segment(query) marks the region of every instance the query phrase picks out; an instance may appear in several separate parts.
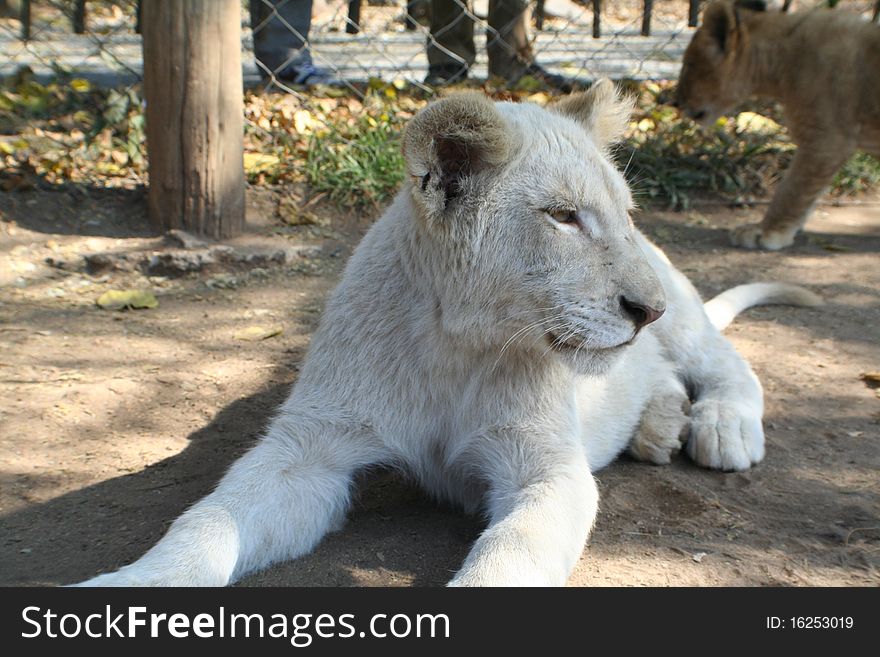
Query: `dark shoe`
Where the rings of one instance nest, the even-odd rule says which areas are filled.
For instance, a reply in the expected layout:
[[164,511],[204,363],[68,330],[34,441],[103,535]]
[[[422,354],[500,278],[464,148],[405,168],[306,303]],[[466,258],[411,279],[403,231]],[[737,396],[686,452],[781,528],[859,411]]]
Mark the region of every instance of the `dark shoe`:
[[431,87],[441,87],[466,80],[468,75],[468,69],[460,65],[453,65],[449,66],[439,66],[430,68],[427,76],[424,81],[424,84]]
[[[529,76],[549,87],[569,94],[573,89],[573,84],[571,80],[561,75],[551,73],[536,63],[532,62],[525,69],[522,77]],[[515,84],[519,80],[510,80],[511,84]]]

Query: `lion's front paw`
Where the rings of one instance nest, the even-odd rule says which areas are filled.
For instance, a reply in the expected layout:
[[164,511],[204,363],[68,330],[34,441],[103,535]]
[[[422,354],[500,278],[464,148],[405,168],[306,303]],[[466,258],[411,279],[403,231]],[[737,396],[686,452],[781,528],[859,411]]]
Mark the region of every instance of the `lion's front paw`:
[[734,246],[750,249],[778,250],[793,244],[796,231],[780,230],[767,230],[760,224],[747,224],[733,229],[730,234],[731,242]]
[[687,453],[697,464],[709,468],[728,471],[748,469],[752,465],[761,461],[764,455],[764,437],[760,413],[756,412],[747,405],[713,400],[696,401],[691,410],[691,426],[690,435],[686,448]]
[[669,464],[673,455],[679,452],[688,434],[689,418],[687,412],[691,404],[683,387],[681,389],[654,397],[645,408],[638,428],[629,447],[630,454],[637,459],[660,465]]

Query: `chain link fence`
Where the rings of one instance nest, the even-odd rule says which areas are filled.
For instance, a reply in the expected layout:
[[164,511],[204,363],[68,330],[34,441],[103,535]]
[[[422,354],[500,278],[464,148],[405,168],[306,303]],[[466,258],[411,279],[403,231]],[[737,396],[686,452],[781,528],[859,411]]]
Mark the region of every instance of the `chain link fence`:
[[[492,73],[514,79],[518,61],[533,58],[549,73],[587,81],[602,76],[640,79],[674,77],[691,32],[688,26],[689,3],[685,0],[657,2],[651,12],[651,26],[643,36],[643,3],[632,1],[580,4],[564,0],[541,2],[540,21],[536,20],[537,5],[511,0],[466,2],[459,0],[424,0],[417,2],[362,7],[356,23],[351,11],[351,3],[331,3],[316,13],[309,36],[313,63],[339,80],[361,80],[370,78],[399,79],[421,86],[431,67],[445,67],[455,74],[485,79]],[[292,1],[278,2],[263,25],[284,20],[281,15]],[[284,72],[284,66],[262,69],[263,74]],[[601,4],[608,5],[597,17],[593,9]],[[594,38],[594,22],[600,26],[600,37]],[[260,43],[259,24],[253,39]],[[263,7],[272,3],[261,0]]]
[[26,67],[42,80],[60,74],[69,74],[86,79],[103,86],[117,86],[139,82],[142,72],[141,38],[137,31],[138,2],[134,0],[105,1],[55,0],[0,0],[0,76],[11,76]]
[[[346,86],[376,78],[422,86],[431,69],[445,69],[445,78],[469,76],[484,79],[495,73],[512,81],[529,71],[522,65],[535,60],[546,73],[584,82],[605,76],[615,79],[674,79],[704,0],[370,0],[247,0],[242,3],[243,68],[246,85],[253,87],[268,83],[290,91],[300,82],[330,82]],[[40,78],[65,71],[107,87],[139,81],[142,71],[138,0],[0,0],[0,76],[7,76],[26,66]],[[842,2],[844,9],[876,16],[880,4],[877,0]],[[829,2],[802,0],[792,8],[808,8]]]
[[[548,0],[536,4],[518,0],[476,0],[433,0],[451,20],[448,25],[431,24],[431,0],[352,2],[336,0],[259,0],[242,3],[242,38],[245,83],[254,86],[268,81],[292,88],[297,79],[297,64],[309,58],[325,79],[340,84],[362,82],[373,78],[423,85],[429,69],[429,57],[455,65],[475,78],[488,78],[490,71],[489,52],[499,61],[493,68],[504,71],[504,60],[535,59],[547,72],[586,81],[600,77],[647,79],[674,77],[692,29],[687,23],[698,3],[681,0],[595,2]],[[139,1],[133,0],[1,0],[0,9],[0,75],[8,76],[27,65],[39,78],[64,71],[102,85],[115,86],[139,81],[142,70],[140,39],[138,32]],[[468,23],[472,25],[474,43],[467,43]],[[255,46],[262,59],[254,59]]]

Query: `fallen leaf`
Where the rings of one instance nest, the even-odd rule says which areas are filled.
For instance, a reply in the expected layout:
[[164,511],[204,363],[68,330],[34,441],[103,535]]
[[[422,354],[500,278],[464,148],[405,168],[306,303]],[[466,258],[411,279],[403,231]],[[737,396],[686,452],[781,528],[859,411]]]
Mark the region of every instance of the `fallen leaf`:
[[880,387],[880,371],[873,371],[860,374],[860,379],[864,381],[866,385],[872,388],[876,388]]
[[245,153],[243,156],[243,164],[245,171],[249,174],[255,174],[269,171],[280,163],[280,158],[276,156],[272,155],[257,153]]
[[736,128],[738,132],[748,132],[760,134],[772,134],[781,131],[781,126],[770,118],[751,112],[742,112],[736,116]]
[[75,78],[70,81],[70,87],[75,91],[83,93],[87,92],[92,88],[88,80],[81,78]]
[[308,110],[299,110],[294,113],[293,118],[294,126],[298,134],[309,134],[315,130],[320,124]]
[[238,331],[233,334],[233,338],[237,340],[248,341],[261,341],[281,334],[283,330],[280,326],[267,327],[254,325]]
[[158,307],[158,301],[152,292],[136,290],[109,290],[103,294],[96,300],[96,304],[103,309],[114,310],[122,310],[130,308],[135,309],[148,309]]
[[540,105],[547,105],[550,101],[550,97],[547,93],[543,92],[537,92],[530,95],[527,99],[529,102],[533,102]]

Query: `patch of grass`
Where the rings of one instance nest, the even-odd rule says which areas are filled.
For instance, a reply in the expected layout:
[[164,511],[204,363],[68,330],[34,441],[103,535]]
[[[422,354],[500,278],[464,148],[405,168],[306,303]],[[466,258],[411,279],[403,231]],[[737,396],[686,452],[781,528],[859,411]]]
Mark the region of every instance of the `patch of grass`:
[[835,193],[850,195],[861,193],[877,187],[880,183],[880,161],[862,152],[857,152],[842,168],[836,175],[832,184],[832,188]]
[[306,183],[311,199],[319,195],[339,205],[352,206],[375,206],[387,200],[398,188],[403,179],[404,163],[399,143],[401,131],[408,120],[426,101],[425,97],[404,92],[404,86],[374,82],[367,87],[360,96],[335,89],[320,89],[310,98],[303,100],[284,94],[251,94],[246,98],[245,161],[249,180],[257,185],[263,182],[282,183],[292,181]]
[[380,204],[396,191],[403,179],[404,173],[404,162],[400,147],[399,140],[402,124],[399,117],[384,110],[374,116],[375,112],[364,113],[353,122],[331,122],[326,131],[311,134],[305,155],[304,170],[306,181],[314,192],[326,194],[331,201],[344,205]]

